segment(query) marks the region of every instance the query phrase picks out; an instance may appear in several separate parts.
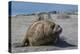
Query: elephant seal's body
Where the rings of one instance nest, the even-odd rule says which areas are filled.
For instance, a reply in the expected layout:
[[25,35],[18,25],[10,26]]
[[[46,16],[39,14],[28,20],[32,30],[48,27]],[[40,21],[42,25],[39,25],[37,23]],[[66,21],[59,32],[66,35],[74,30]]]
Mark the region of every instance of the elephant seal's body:
[[55,43],[58,38],[60,33],[62,32],[62,28],[58,25],[57,25],[53,22],[45,20],[39,20],[41,21],[37,21],[32,24],[28,29],[25,37],[23,41],[22,46],[26,45],[27,42],[27,45],[32,46],[38,46],[45,45],[50,42],[51,42]]

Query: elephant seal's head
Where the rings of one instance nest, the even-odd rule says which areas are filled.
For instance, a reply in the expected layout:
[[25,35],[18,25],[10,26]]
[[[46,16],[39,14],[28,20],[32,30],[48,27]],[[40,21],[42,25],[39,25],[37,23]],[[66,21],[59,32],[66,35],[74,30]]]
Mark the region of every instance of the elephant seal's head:
[[53,33],[61,34],[62,33],[62,29],[60,25],[56,24],[53,30]]

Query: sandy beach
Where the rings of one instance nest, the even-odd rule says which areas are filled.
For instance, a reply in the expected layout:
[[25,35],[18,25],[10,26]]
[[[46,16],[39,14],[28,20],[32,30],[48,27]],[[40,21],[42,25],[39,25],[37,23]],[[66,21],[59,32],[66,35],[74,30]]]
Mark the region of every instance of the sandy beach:
[[19,47],[15,48],[14,45],[15,47],[15,43],[21,43],[21,42],[25,35],[29,26],[30,25],[36,20],[36,16],[34,15],[28,15],[30,16],[26,15],[20,15],[12,16],[11,19],[11,35],[12,41],[11,39],[12,48],[12,52],[27,52],[42,51],[50,51],[54,50],[52,51],[57,50],[64,50],[73,49],[77,49],[78,47],[77,48],[78,42],[78,16],[76,15],[69,15],[68,14],[69,18],[64,18],[66,17],[62,18],[63,17],[59,18],[59,14],[51,14],[52,21],[53,21],[57,24],[59,24],[62,28],[63,30],[61,35],[60,36],[61,40],[55,45],[51,46],[44,46],[30,47],[31,46],[23,47]]

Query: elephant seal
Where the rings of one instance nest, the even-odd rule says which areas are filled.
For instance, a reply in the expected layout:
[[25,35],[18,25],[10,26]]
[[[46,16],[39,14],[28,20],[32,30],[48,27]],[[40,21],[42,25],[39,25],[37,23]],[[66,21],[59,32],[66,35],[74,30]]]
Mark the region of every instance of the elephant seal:
[[31,46],[42,46],[47,44],[48,43],[54,43],[58,40],[59,36],[62,32],[62,27],[61,29],[60,25],[58,25],[53,22],[46,20],[39,20],[41,21],[36,21],[30,25],[25,36],[23,41],[22,42],[22,46],[26,46],[24,45]]

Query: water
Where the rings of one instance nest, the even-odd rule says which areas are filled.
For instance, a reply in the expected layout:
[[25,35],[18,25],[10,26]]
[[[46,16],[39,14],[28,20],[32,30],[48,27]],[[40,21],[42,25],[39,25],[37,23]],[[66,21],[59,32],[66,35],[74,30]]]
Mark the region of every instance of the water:
[[54,11],[67,12],[71,12],[78,11],[78,6],[77,5],[73,5],[59,4],[54,4],[42,3],[38,3],[26,2],[12,1],[11,4],[12,4],[11,7],[11,11],[12,15],[23,14],[28,14],[38,12],[50,11]]

